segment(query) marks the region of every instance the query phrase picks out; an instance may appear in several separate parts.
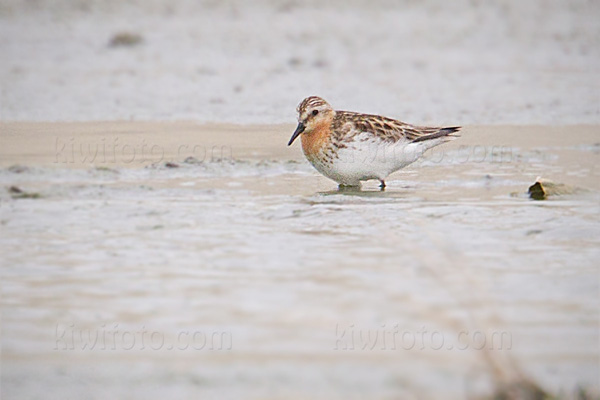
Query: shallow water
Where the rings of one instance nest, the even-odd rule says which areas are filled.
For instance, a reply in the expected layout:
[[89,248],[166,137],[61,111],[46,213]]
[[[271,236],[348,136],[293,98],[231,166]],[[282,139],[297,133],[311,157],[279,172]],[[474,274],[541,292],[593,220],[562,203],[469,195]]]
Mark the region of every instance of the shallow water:
[[[178,169],[158,164],[146,168],[70,169],[43,166],[0,170],[0,184],[39,193],[40,199],[13,199],[7,190],[0,193],[2,264],[2,392],[4,398],[80,398],[91,392],[102,398],[216,397],[221,398],[459,398],[491,394],[495,378],[528,376],[550,391],[572,393],[577,385],[599,392],[599,318],[600,196],[597,146],[515,148],[508,163],[472,158],[461,162],[457,150],[439,161],[431,157],[392,176],[383,192],[371,181],[360,190],[340,191],[303,161],[244,157],[216,162],[182,163]],[[542,202],[527,199],[526,188],[541,174],[585,189]]]

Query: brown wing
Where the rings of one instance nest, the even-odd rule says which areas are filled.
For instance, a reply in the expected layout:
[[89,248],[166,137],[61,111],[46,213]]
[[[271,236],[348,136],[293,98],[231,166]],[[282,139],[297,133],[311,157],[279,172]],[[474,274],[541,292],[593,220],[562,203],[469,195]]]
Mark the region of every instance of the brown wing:
[[403,122],[382,116],[342,111],[336,111],[336,115],[334,119],[333,131],[346,137],[350,137],[358,134],[362,132],[369,132],[380,138],[383,141],[392,143],[402,140],[407,140],[413,142],[419,142],[438,138],[446,136],[452,136],[451,134],[459,131],[460,127],[424,127],[411,125]]

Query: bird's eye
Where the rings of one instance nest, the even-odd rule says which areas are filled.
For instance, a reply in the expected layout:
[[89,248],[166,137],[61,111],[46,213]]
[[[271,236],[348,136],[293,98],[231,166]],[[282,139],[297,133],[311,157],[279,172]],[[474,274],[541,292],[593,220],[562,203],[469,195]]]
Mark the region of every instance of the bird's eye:
[[313,116],[315,116],[320,112],[317,110],[313,110],[312,113]]

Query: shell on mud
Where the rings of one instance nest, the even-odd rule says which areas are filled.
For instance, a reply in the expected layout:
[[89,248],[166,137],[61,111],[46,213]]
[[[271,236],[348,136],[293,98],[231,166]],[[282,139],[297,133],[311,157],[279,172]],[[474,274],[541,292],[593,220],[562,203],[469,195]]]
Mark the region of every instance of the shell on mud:
[[579,191],[579,189],[574,187],[569,186],[561,183],[555,183],[538,177],[535,183],[528,188],[528,194],[531,199],[538,200],[546,200],[549,196],[566,195],[573,194]]

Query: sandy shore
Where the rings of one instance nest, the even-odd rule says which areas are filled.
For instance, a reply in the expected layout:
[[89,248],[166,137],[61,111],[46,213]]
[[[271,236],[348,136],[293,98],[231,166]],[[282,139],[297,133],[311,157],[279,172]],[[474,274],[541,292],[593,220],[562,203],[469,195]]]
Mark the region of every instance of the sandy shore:
[[[0,149],[0,167],[16,164],[77,168],[85,168],[95,166],[144,167],[153,163],[170,161],[179,162],[188,157],[194,157],[201,161],[213,161],[221,158],[252,159],[302,160],[301,146],[285,146],[296,126],[290,124],[268,125],[203,124],[192,122],[117,122],[40,123],[36,122],[0,122],[0,129],[3,145]],[[600,136],[600,125],[572,125],[568,126],[471,126],[463,127],[461,139],[445,145],[444,150],[453,151],[462,146],[480,146],[527,150],[536,148],[559,147],[568,150],[575,146],[596,146]],[[485,157],[484,153],[474,156]]]
[[[572,394],[580,384],[591,394],[599,393],[598,319],[600,224],[598,213],[600,185],[598,126],[466,126],[461,138],[426,155],[423,160],[390,177],[385,193],[378,190],[376,181],[366,183],[362,191],[338,192],[334,183],[316,173],[304,159],[299,146],[286,147],[293,125],[209,125],[190,123],[91,122],[87,123],[1,123],[0,172],[0,249],[2,253],[2,398],[81,398],[93,393],[106,397],[147,398],[183,397],[254,398],[461,398],[490,395],[504,383],[529,378],[548,392]],[[579,189],[543,202],[529,200],[525,190],[539,176]]]
[[159,123],[149,122],[85,122],[83,123],[0,123],[4,145],[0,151],[0,165],[7,166],[13,164],[25,164],[73,168],[84,168],[96,166],[142,168],[154,163],[170,161],[177,162],[183,161],[188,157],[194,157],[199,161],[214,161],[218,159],[246,158],[255,159],[301,159],[297,148],[287,148],[285,136],[290,136],[294,128],[287,125],[264,125],[202,124],[190,122]]

